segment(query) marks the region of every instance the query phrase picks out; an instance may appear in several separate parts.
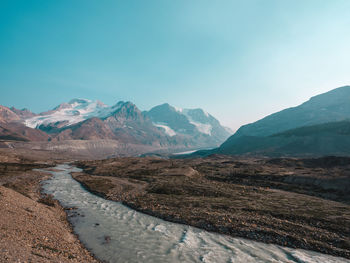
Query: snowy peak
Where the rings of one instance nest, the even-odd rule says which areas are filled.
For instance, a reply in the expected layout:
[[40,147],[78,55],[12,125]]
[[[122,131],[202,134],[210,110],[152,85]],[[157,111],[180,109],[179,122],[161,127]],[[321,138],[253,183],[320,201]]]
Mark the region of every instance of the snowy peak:
[[168,127],[166,129],[175,131],[176,133],[189,134],[196,132],[196,129],[194,125],[190,123],[189,119],[179,110],[173,107],[168,104],[164,104],[157,106],[153,107],[150,111],[146,112],[146,115],[152,120],[154,124],[163,126],[163,128]]
[[114,105],[113,107],[109,107],[99,101],[93,101],[85,99],[73,99],[67,103],[63,103],[54,108],[52,111],[42,113],[38,116],[26,119],[25,122],[26,126],[33,128],[36,128],[42,125],[46,126],[53,123],[63,123],[62,127],[71,125],[85,120],[93,117],[104,118],[111,114],[112,112],[116,110],[119,104]]
[[141,112],[136,105],[131,102],[120,101],[112,106],[106,105],[99,101],[77,98],[61,104],[49,111],[22,119],[26,126],[39,129],[48,133],[54,138],[58,140],[79,139],[105,138],[131,142],[138,142],[144,144],[171,145],[181,145],[184,147],[215,147],[222,143],[230,134],[226,131],[214,117],[201,109],[180,109],[172,106],[167,103],[154,107],[149,111]]
[[213,127],[212,122],[214,122],[217,120],[203,110],[201,109],[182,109],[181,112],[183,114],[188,118],[189,122],[195,126],[196,126],[197,130],[202,133],[204,134],[211,135],[211,134]]
[[195,121],[197,121],[203,123],[207,123],[213,120],[214,119],[210,114],[199,108],[197,109],[184,109],[183,108],[182,113],[189,117]]
[[147,115],[152,121],[155,126],[164,131],[168,136],[183,135],[200,136],[204,136],[213,140],[213,144],[220,141],[224,138],[227,138],[230,134],[224,127],[220,125],[219,121],[212,116],[210,114],[199,108],[197,109],[185,109],[174,107],[166,103],[155,107],[146,113]]
[[174,132],[186,133],[190,133],[197,132],[210,136],[214,126],[220,125],[218,121],[208,113],[201,109],[188,109],[176,108],[166,103],[161,105],[160,105],[153,108],[147,113],[154,123],[160,127],[166,128],[167,133],[172,132],[170,133],[174,134]]
[[111,107],[112,110],[110,116],[114,116],[116,118],[127,120],[139,120],[137,121],[143,120],[144,116],[143,116],[141,111],[138,109],[136,105],[131,102],[126,102],[120,101],[122,102],[119,102],[115,105]]

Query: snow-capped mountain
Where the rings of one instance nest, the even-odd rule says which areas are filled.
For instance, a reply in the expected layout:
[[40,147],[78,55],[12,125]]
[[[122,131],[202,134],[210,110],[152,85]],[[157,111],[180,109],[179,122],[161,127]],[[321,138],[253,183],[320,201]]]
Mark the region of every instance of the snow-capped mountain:
[[147,115],[158,128],[161,129],[170,136],[181,135],[190,135],[199,139],[206,140],[208,145],[214,145],[220,143],[223,138],[227,138],[230,134],[225,127],[221,126],[218,120],[208,113],[201,109],[186,109],[176,108],[166,103],[155,107],[146,113]]
[[[133,103],[120,101],[111,107],[101,102],[84,99],[73,99],[67,103],[63,103],[48,111],[39,114],[35,114],[26,109],[20,110],[12,108],[3,107],[3,119],[14,121],[20,124],[12,127],[21,127],[22,131],[26,129],[32,133],[38,134],[37,138],[41,138],[56,142],[70,140],[115,140],[122,143],[152,146],[153,148],[180,149],[187,149],[216,147],[226,139],[230,134],[214,117],[201,109],[181,109],[173,107],[168,104],[159,105],[148,111],[141,112]],[[42,136],[44,134],[48,136]]]
[[110,107],[98,101],[93,101],[85,99],[73,99],[67,103],[63,103],[56,107],[52,110],[47,112],[41,113],[40,115],[26,119],[25,121],[25,125],[32,128],[37,128],[42,125],[46,126],[53,123],[61,123],[60,127],[64,127],[75,124],[93,117],[104,118],[110,115],[120,107],[121,101],[114,106]]

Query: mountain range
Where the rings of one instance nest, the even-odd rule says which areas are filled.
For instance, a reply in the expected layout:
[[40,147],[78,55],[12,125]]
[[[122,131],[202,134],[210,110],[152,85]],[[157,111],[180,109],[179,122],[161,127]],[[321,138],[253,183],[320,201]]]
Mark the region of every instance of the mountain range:
[[231,136],[232,132],[227,128],[223,127],[213,116],[201,109],[182,109],[174,107],[166,103],[154,107],[148,111],[140,111],[134,103],[121,101],[112,106],[105,105],[101,102],[84,99],[74,99],[66,103],[62,103],[53,109],[39,114],[34,113],[27,109],[19,109],[0,106],[0,147],[29,147],[33,149],[74,151],[87,150],[92,157],[97,151],[101,157],[112,156],[123,154],[132,155],[158,151],[171,152],[210,148],[215,149],[198,151],[195,155],[221,154],[238,155],[293,156],[350,155],[350,86],[344,86],[313,97],[301,105],[277,112],[253,123],[242,126]]
[[[19,109],[0,106],[0,139],[4,141],[33,142],[41,142],[60,143],[64,144],[70,141],[99,141],[103,140],[114,141],[131,147],[137,146],[148,146],[140,148],[153,151],[163,149],[170,151],[217,147],[232,134],[230,130],[219,123],[213,116],[201,109],[179,109],[167,104],[157,106],[148,111],[140,111],[134,103],[121,101],[112,106],[108,106],[101,102],[84,99],[74,99],[66,103],[63,103],[48,111],[36,114],[27,109]],[[42,143],[39,145],[47,145]]]
[[209,153],[214,153],[240,155],[289,156],[308,156],[331,155],[350,155],[350,86],[344,86],[316,96],[304,103],[296,107],[286,109],[268,116],[253,123],[242,126],[238,131],[229,138],[218,148]]

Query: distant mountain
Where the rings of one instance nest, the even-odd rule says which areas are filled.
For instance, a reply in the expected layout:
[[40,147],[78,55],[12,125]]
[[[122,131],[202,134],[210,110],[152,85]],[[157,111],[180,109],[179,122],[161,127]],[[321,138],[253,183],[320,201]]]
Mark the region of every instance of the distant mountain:
[[[27,109],[20,110],[13,107],[10,109],[6,107],[0,108],[0,121],[12,124],[11,130],[3,125],[3,138],[10,138],[22,141],[43,140],[55,142],[60,142],[74,140],[115,140],[120,143],[136,145],[142,145],[155,149],[182,150],[199,148],[218,147],[230,134],[214,117],[200,109],[188,109],[180,110],[166,104],[155,107],[149,111],[141,112],[134,103],[121,101],[112,106],[107,106],[101,102],[84,99],[73,99],[67,103],[63,103],[48,111],[36,115]],[[41,132],[36,135],[20,137],[30,132]],[[16,126],[19,134],[11,134]]]
[[200,140],[206,141],[207,147],[214,147],[222,142],[223,138],[226,139],[230,135],[229,130],[221,125],[218,120],[211,115],[201,109],[182,109],[176,108],[166,103],[155,107],[145,113],[159,129],[164,131],[167,135],[172,136],[176,135],[197,137]]
[[46,126],[42,125],[38,128],[43,129],[52,134],[53,140],[83,140],[108,139],[117,140],[126,143],[153,145],[160,145],[161,143],[166,141],[166,136],[159,131],[152,123],[135,105],[130,102],[119,102],[117,107],[113,107],[114,111],[110,111],[109,115],[102,115],[105,117],[93,117],[71,125],[65,125],[62,127],[54,127],[54,125]]
[[[111,107],[86,100],[73,100],[68,103],[61,104],[53,110],[32,118],[26,120],[27,124],[52,134],[53,140],[62,140],[77,139],[81,140],[102,139],[111,139],[118,140],[123,142],[157,146],[158,147],[179,147],[186,148],[215,147],[225,140],[229,134],[219,123],[215,118],[199,109],[193,110],[183,110],[183,113],[179,113],[175,108],[167,104],[155,107],[148,112],[141,112],[132,102],[119,102]],[[167,123],[170,119],[170,125]]]
[[45,112],[31,118],[26,118],[25,121],[26,126],[33,128],[38,128],[41,126],[43,127],[52,125],[53,123],[60,128],[75,124],[93,117],[102,118],[106,117],[113,113],[119,106],[119,104],[110,107],[98,101],[93,101],[85,99],[73,99],[67,103],[63,103],[59,105],[52,110]]
[[350,118],[350,86],[345,86],[314,97],[299,106],[281,111],[268,116],[254,123],[242,126],[239,130],[221,145],[215,152],[227,154],[251,154],[274,155],[299,155],[350,154],[346,147],[350,149],[349,136],[348,132],[342,133],[348,129]]

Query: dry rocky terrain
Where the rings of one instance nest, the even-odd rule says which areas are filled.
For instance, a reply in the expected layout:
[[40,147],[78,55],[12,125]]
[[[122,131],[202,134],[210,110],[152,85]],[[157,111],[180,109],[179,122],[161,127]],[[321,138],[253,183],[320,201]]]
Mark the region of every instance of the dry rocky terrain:
[[[81,244],[78,239],[74,234],[66,218],[66,214],[64,210],[57,201],[52,200],[49,196],[44,196],[40,194],[40,181],[50,178],[48,174],[42,172],[34,171],[31,169],[53,166],[54,162],[48,160],[44,161],[45,153],[38,153],[38,157],[42,157],[42,160],[34,160],[25,159],[23,155],[18,155],[13,152],[7,151],[6,152],[0,151],[0,262],[98,262],[92,256]],[[31,154],[26,153],[27,157]]]
[[212,156],[201,159],[163,159],[150,157],[144,158],[120,158],[97,161],[80,161],[77,165],[83,169],[84,173],[76,173],[72,176],[89,190],[110,200],[121,201],[125,204],[140,211],[174,222],[184,223],[211,231],[286,246],[311,250],[343,257],[350,258],[350,158],[327,157],[318,159],[246,159],[218,156]]

